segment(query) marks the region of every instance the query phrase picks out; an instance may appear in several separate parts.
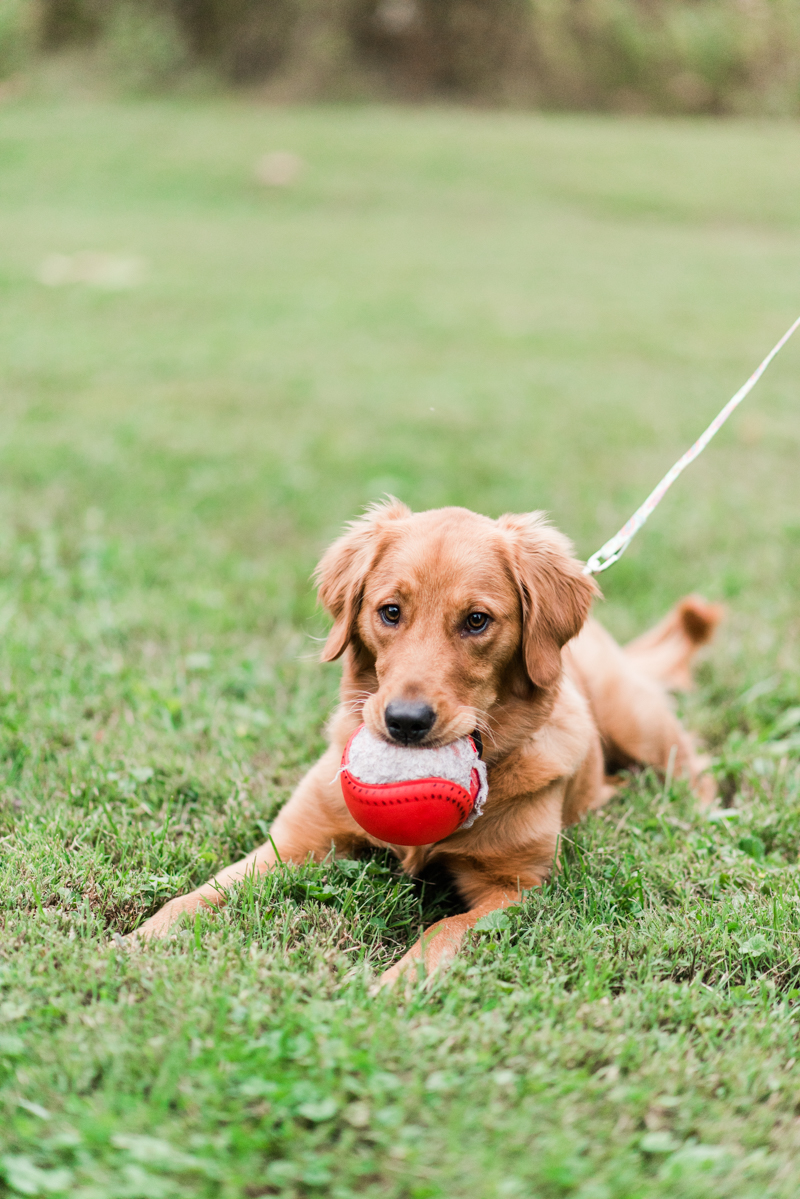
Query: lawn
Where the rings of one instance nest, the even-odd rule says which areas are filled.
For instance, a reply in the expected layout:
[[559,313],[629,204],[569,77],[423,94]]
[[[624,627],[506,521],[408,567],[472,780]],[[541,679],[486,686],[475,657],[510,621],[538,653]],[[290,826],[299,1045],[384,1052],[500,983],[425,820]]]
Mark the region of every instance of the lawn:
[[[563,873],[493,931],[476,934],[450,974],[420,983],[413,993],[370,996],[370,982],[436,913],[458,910],[445,879],[409,882],[383,857],[282,870],[237,892],[226,912],[132,955],[116,940],[164,901],[264,839],[271,817],[320,748],[338,671],[314,660],[324,626],[308,579],[319,552],[347,519],[388,490],[418,508],[456,502],[490,514],[545,507],[586,557],[612,534],[800,312],[800,158],[797,126],[353,108],[273,109],[233,101],[100,103],[6,98],[0,110],[0,1173],[10,1194],[110,1199],[279,1195],[405,1199],[604,1199],[796,1196],[800,1188],[800,469],[799,342],[789,345],[744,407],[670,495],[623,561],[603,577],[601,616],[619,637],[632,636],[689,589],[726,601],[729,617],[683,711],[712,748],[726,808],[703,818],[683,786],[642,774],[601,814],[568,835]],[[141,282],[125,289],[39,281],[47,256],[83,251],[139,257]],[[264,190],[252,178],[256,159],[275,148],[300,154],[305,170],[291,187]]]

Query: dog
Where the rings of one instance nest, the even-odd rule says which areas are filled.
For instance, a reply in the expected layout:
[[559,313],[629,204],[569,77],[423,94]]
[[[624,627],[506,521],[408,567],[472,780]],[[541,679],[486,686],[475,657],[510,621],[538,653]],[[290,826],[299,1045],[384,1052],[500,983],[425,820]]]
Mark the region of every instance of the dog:
[[667,692],[691,684],[690,663],[697,649],[711,638],[722,610],[698,597],[686,597],[655,627],[623,649],[589,613],[600,589],[573,555],[570,542],[539,513],[488,518],[455,506],[413,514],[402,502],[390,499],[369,509],[325,552],[316,573],[320,601],[334,621],[321,656],[324,663],[342,658],[341,703],[329,726],[329,748],[304,777],[272,825],[270,841],[189,894],[171,900],[131,935],[143,939],[164,935],[181,916],[222,905],[231,884],[275,865],[323,858],[333,850],[344,857],[382,843],[360,829],[345,806],[337,775],[346,741],[363,721],[374,735],[406,745],[440,746],[477,732],[488,770],[489,790],[485,810],[475,823],[432,845],[391,848],[412,876],[436,859],[449,870],[468,911],[439,920],[382,978],[388,984],[421,961],[430,972],[451,960],[468,930],[485,914],[518,901],[522,893],[540,885],[553,871],[561,831],[604,803],[614,793],[613,772],[638,763],[687,779],[703,803],[714,795],[692,740],[674,715]]

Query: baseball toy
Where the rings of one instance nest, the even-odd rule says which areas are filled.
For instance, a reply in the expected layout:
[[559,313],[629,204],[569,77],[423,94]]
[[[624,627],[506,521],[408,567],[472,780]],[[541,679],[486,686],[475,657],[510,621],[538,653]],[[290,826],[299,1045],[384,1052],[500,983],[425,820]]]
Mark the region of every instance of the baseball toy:
[[351,737],[346,745],[339,774],[344,800],[352,816],[367,833],[381,841],[400,846],[426,845],[440,841],[459,829],[469,828],[482,812],[488,792],[487,771],[471,736],[437,748],[405,747],[389,743],[374,735],[362,724]]

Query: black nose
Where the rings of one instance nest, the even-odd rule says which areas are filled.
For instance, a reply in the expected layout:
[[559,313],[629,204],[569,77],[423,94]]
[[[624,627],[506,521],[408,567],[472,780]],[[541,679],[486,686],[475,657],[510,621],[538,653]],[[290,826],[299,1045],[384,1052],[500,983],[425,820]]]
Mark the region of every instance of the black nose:
[[399,700],[390,702],[385,709],[385,724],[390,737],[399,744],[408,745],[421,741],[434,725],[436,718],[435,712],[428,704],[418,701],[405,701]]

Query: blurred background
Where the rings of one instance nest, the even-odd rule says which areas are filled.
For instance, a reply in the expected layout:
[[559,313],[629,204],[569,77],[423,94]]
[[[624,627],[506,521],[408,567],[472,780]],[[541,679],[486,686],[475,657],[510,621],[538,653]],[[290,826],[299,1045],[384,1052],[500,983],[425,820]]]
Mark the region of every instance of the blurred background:
[[112,78],[117,86],[143,90],[198,84],[200,77],[239,86],[259,87],[265,95],[283,99],[442,99],[499,104],[628,112],[796,114],[800,100],[800,10],[794,0],[4,0],[0,23],[0,71],[8,76],[42,53],[81,56],[83,67]]

